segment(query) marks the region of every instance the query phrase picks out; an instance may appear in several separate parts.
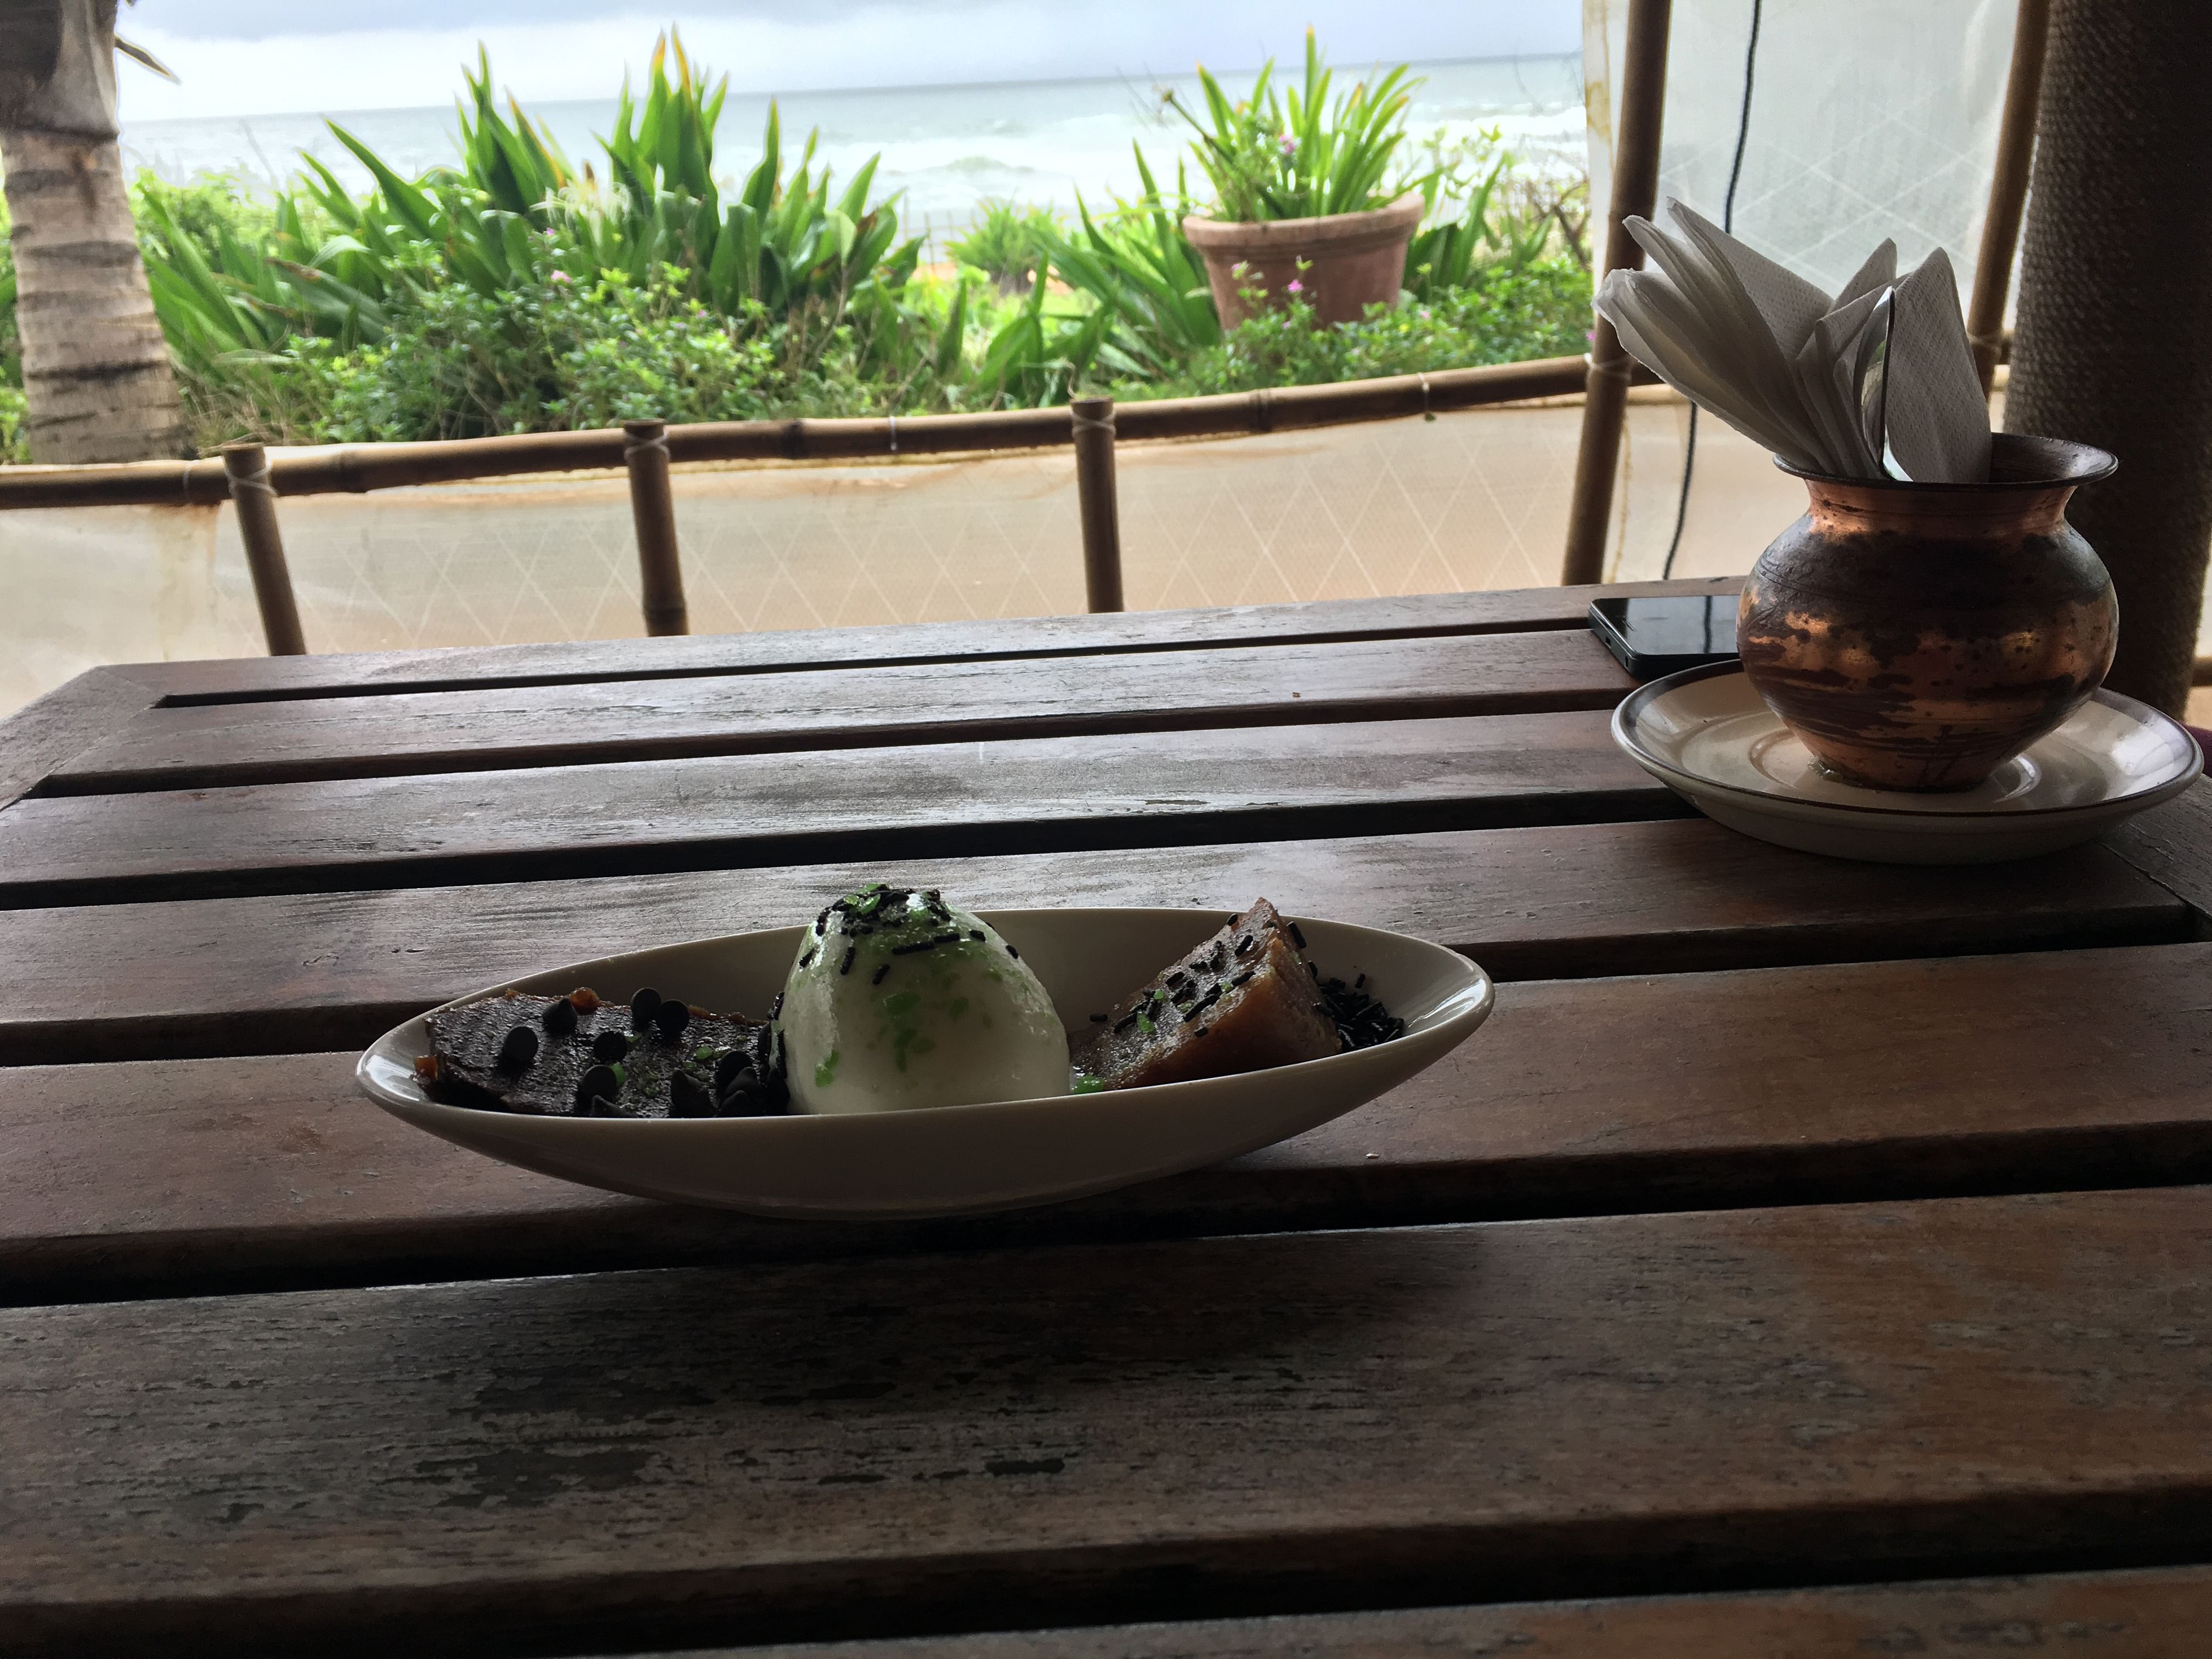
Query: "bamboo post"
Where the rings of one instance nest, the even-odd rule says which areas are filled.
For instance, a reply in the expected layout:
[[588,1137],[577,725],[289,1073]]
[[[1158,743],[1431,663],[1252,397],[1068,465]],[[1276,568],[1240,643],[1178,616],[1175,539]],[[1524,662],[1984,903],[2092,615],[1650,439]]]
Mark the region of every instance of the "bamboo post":
[[274,504],[275,495],[264,445],[243,441],[222,447],[222,461],[261,618],[270,655],[302,655],[307,652]]
[[2019,0],[2011,59],[1984,222],[1967,317],[1967,331],[1985,398],[1990,392],[2002,345],[2003,313],[2010,287],[2031,169],[2050,27],[2050,0]]
[[1109,396],[1077,398],[1070,404],[1083,543],[1088,610],[1092,613],[1124,611],[1115,458],[1115,428],[1113,400]]
[[[1630,0],[1604,261],[1600,271],[1642,266],[1643,252],[1623,227],[1631,216],[1650,216],[1655,204],[1663,115],[1670,0]],[[1609,321],[1595,317],[1586,381],[1585,401],[1561,579],[1566,586],[1601,580],[1632,362]]]
[[624,422],[623,458],[628,474],[641,580],[643,617],[648,636],[685,635],[689,630],[673,507],[665,422],[657,418]]

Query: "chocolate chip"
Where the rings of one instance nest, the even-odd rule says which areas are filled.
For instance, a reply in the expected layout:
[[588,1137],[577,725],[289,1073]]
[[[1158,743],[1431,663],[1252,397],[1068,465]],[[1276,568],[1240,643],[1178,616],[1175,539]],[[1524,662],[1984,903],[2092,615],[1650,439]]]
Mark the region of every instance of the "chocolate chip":
[[557,1037],[565,1037],[574,1033],[578,1024],[577,1012],[574,1004],[567,998],[558,998],[548,1004],[540,1016],[541,1023],[548,1032]]
[[592,1042],[591,1051],[594,1060],[610,1066],[623,1060],[629,1049],[630,1037],[617,1029],[606,1029],[597,1033]]
[[691,1016],[688,1006],[680,1000],[662,1000],[652,1016],[653,1024],[664,1039],[672,1041],[679,1037],[690,1022]]
[[670,1081],[670,1115],[673,1118],[702,1118],[713,1115],[714,1111],[713,1097],[707,1086],[688,1073],[679,1070],[672,1075]]
[[518,1024],[508,1032],[499,1052],[497,1063],[500,1068],[519,1072],[534,1062],[539,1049],[539,1040],[537,1030],[526,1024]]
[[611,1100],[620,1097],[621,1081],[611,1065],[600,1064],[588,1068],[578,1082],[576,1097],[580,1109],[591,1109],[596,1099],[602,1097]]
[[641,1031],[653,1021],[663,1001],[660,993],[649,987],[636,991],[631,1004],[631,1018],[633,1028]]

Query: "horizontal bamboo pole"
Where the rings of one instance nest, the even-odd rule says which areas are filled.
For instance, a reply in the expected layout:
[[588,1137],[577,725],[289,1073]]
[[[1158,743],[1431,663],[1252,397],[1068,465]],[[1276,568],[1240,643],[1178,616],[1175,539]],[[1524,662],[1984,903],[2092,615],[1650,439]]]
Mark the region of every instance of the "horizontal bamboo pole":
[[[1327,385],[1121,404],[1115,411],[1118,436],[1133,441],[1255,434],[1421,415],[1581,392],[1587,362],[1577,356]],[[1070,412],[1064,407],[887,420],[817,420],[702,423],[669,427],[665,437],[672,462],[872,459],[1065,446],[1073,441]],[[346,493],[543,472],[620,469],[625,465],[623,431],[610,429],[270,452],[270,478],[279,495]],[[216,504],[229,497],[223,464],[218,460],[0,468],[0,510],[71,506]]]

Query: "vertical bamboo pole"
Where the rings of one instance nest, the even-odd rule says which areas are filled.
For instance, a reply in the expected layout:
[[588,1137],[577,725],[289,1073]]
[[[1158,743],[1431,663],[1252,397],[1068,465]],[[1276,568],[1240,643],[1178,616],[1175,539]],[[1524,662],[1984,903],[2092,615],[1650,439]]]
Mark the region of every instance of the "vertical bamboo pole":
[[[1604,261],[1599,271],[1641,266],[1644,254],[1623,227],[1626,217],[1650,215],[1654,209],[1662,126],[1670,0],[1630,0]],[[1561,579],[1565,585],[1601,581],[1632,362],[1609,322],[1597,317],[1594,324],[1584,410]]]
[[2003,313],[2010,287],[2031,168],[2050,27],[2050,0],[2019,0],[2013,49],[1983,233],[1967,317],[1967,331],[1985,397],[1990,392],[2002,347]]
[[1115,431],[1113,399],[1108,396],[1074,399],[1071,405],[1088,608],[1092,613],[1124,611],[1115,458]]
[[647,635],[655,636],[688,634],[688,610],[684,590],[672,500],[665,422],[655,418],[624,422],[624,453],[641,577],[643,617]]
[[222,447],[222,459],[270,655],[307,654],[295,598],[282,542],[264,447],[259,443],[240,442]]

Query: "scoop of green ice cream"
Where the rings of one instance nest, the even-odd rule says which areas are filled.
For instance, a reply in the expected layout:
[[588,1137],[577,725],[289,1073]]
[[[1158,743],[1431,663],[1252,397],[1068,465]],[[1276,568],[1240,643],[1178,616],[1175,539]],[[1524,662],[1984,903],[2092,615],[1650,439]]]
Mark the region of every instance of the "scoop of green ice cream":
[[1065,1030],[1043,986],[996,930],[933,890],[908,890],[877,884],[836,902],[810,927],[787,979],[778,1018],[792,1095],[799,1109],[817,1114],[893,1110],[1067,1094],[1072,1080]]

